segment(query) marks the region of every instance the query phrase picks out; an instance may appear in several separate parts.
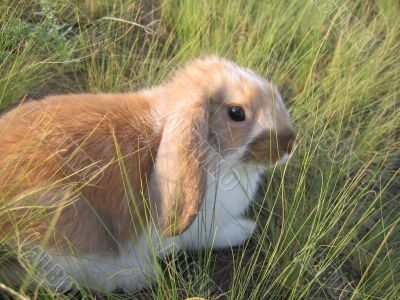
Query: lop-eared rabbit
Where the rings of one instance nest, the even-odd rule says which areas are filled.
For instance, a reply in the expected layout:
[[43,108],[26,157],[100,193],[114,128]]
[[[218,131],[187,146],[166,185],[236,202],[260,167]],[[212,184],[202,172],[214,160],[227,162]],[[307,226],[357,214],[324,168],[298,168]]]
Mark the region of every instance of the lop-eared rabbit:
[[[27,245],[23,248],[39,250],[71,280],[77,284],[97,291],[110,291],[121,289],[132,292],[147,286],[156,272],[155,258],[167,254],[172,249],[197,249],[205,247],[223,248],[239,245],[250,237],[256,226],[255,222],[242,216],[255,196],[261,175],[271,166],[285,162],[292,149],[295,136],[288,112],[277,89],[269,82],[252,71],[227,60],[214,56],[208,56],[191,62],[174,72],[168,81],[156,87],[123,94],[77,94],[53,96],[23,104],[0,116],[0,200],[6,211],[0,226],[3,241],[6,237],[8,247],[18,248],[21,255],[21,244]],[[70,280],[60,281],[56,288],[70,288]],[[49,281],[55,279],[43,270],[42,274]]]

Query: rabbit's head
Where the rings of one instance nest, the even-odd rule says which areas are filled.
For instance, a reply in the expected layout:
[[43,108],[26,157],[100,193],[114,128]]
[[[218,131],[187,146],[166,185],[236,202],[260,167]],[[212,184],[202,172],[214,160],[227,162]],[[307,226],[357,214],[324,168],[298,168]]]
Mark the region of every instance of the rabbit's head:
[[[176,229],[168,229],[169,233],[180,233],[188,227],[199,209],[204,194],[207,171],[216,154],[220,159],[234,163],[249,163],[266,166],[284,161],[292,151],[295,135],[288,112],[276,88],[269,82],[252,71],[227,60],[213,56],[199,59],[176,71],[171,80],[159,88],[156,94],[159,101],[157,105],[158,114],[162,116],[163,132],[157,159],[157,172],[163,198],[163,212],[167,212],[162,219],[163,228],[170,228],[173,223]],[[172,215],[175,221],[170,220]]]

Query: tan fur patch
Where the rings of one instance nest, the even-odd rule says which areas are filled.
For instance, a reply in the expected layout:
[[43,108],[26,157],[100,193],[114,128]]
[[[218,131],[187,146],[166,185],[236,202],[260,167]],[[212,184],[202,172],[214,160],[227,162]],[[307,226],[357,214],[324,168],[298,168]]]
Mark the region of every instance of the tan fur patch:
[[[81,197],[71,205],[65,205],[55,225],[55,233],[49,243],[55,245],[66,244],[56,239],[59,232],[64,242],[68,240],[76,250],[87,252],[97,252],[116,248],[112,240],[123,241],[129,238],[140,236],[143,230],[137,220],[144,217],[144,202],[148,196],[146,183],[153,165],[151,156],[156,154],[159,136],[155,135],[152,125],[143,117],[149,114],[149,106],[133,95],[93,95],[83,94],[78,95],[50,97],[43,101],[29,103],[3,117],[3,122],[9,122],[10,126],[0,135],[0,157],[3,163],[14,158],[15,164],[9,168],[14,172],[13,176],[1,176],[1,190],[5,197],[10,197],[28,189],[50,188],[56,193],[58,188],[53,186],[58,180],[60,184],[72,184],[80,190]],[[119,145],[136,200],[130,199],[117,158],[114,136]],[[44,235],[48,228],[50,220],[41,220],[40,224],[30,224],[39,230],[40,235]],[[131,204],[134,200],[139,204],[136,208]],[[37,203],[43,203],[39,193]],[[134,101],[134,106],[129,105],[130,101]],[[22,207],[23,202],[17,204]]]

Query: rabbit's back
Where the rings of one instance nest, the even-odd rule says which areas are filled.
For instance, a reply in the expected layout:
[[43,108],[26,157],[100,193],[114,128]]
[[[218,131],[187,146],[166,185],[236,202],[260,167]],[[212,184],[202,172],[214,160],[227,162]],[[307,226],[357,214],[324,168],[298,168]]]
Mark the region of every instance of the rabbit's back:
[[[47,205],[51,208],[48,217],[33,221],[29,224],[30,230],[40,237],[48,232],[55,206],[63,201],[62,210],[55,225],[56,231],[60,233],[57,241],[48,241],[53,246],[64,247],[67,252],[72,248],[79,253],[118,251],[117,242],[139,237],[142,230],[139,220],[143,214],[146,191],[146,179],[152,169],[152,161],[149,157],[157,150],[158,137],[149,118],[151,107],[146,101],[133,94],[113,94],[101,95],[80,94],[55,96],[39,101],[33,101],[14,109],[0,118],[0,161],[3,167],[0,184],[3,201],[13,202],[14,207],[28,205]],[[126,192],[126,185],[130,186],[139,205],[133,205]],[[30,212],[18,210],[17,221]],[[122,176],[122,169],[127,170],[126,178]],[[25,198],[19,196],[25,193],[31,194]],[[14,201],[15,197],[20,197],[19,201]],[[4,226],[11,223],[3,222]]]

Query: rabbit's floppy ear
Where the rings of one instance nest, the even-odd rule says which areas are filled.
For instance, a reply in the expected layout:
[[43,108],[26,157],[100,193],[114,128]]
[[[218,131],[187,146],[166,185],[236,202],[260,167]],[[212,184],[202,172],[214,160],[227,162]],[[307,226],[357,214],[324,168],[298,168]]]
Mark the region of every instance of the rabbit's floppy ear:
[[166,117],[160,144],[157,155],[156,170],[160,194],[160,202],[157,206],[158,221],[161,229],[165,235],[170,236],[179,234],[186,230],[193,221],[199,210],[203,199],[206,183],[206,171],[203,166],[207,153],[208,145],[207,141],[208,129],[208,101],[199,101],[188,103],[175,107],[174,111]]

